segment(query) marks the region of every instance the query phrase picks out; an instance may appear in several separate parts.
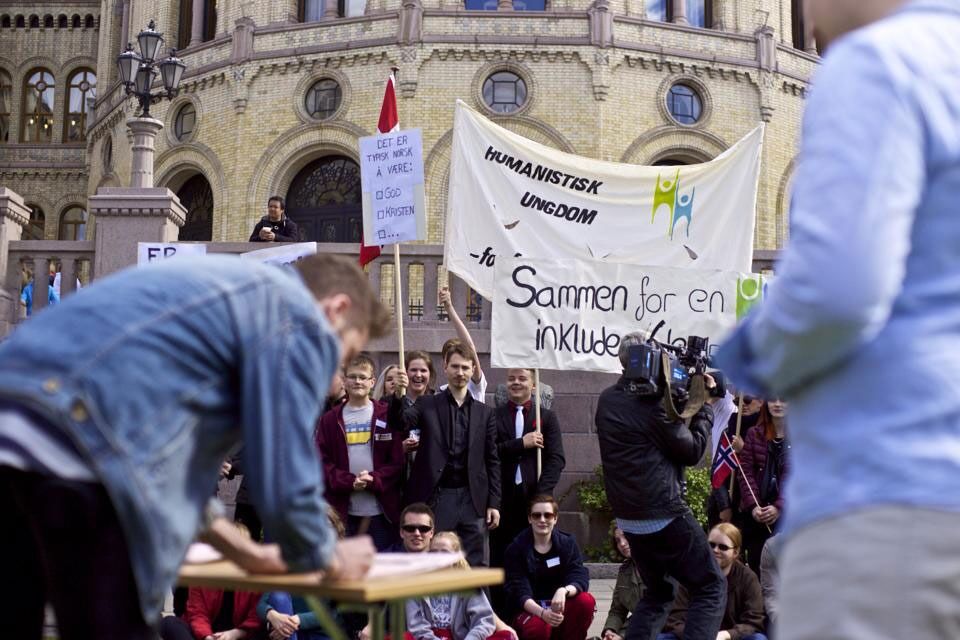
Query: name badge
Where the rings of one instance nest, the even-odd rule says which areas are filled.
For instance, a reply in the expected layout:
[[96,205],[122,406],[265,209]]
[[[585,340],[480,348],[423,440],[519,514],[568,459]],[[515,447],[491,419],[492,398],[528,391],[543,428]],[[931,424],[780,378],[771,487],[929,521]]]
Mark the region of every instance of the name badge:
[[375,434],[375,441],[392,441],[393,434],[388,432],[389,433],[382,433]]
[[560,562],[560,558],[559,557],[555,557],[546,560],[546,566],[549,568],[559,566]]
[[387,425],[383,420],[377,419],[375,423],[376,428],[382,429],[386,429]]

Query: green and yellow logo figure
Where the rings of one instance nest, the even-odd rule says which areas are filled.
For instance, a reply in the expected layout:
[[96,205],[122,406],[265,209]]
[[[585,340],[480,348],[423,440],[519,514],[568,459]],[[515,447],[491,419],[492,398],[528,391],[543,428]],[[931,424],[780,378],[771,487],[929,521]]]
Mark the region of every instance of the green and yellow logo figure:
[[763,298],[763,275],[752,275],[738,278],[737,283],[736,310],[736,317],[738,321],[745,317],[751,308]]
[[686,221],[686,234],[689,238],[692,223],[695,188],[686,193],[680,192],[680,170],[678,169],[671,181],[669,174],[666,180],[662,180],[662,175],[658,174],[654,195],[651,219],[651,224],[655,223],[655,218],[661,206],[666,206],[669,212],[667,234],[672,240],[677,223],[682,219]]

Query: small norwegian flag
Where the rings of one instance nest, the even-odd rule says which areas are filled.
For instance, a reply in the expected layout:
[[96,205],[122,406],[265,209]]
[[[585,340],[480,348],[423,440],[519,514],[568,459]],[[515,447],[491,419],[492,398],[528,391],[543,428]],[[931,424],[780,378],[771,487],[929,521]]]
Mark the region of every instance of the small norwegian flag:
[[721,487],[727,480],[738,468],[738,463],[736,455],[726,431],[722,431],[720,438],[712,464],[711,473],[712,478],[711,483],[714,489]]
[[[380,134],[388,133],[399,129],[399,123],[395,89],[395,77],[392,71],[387,80],[377,128]],[[381,247],[377,245],[371,246],[366,246],[361,238],[359,258],[360,267],[364,266],[381,255]]]

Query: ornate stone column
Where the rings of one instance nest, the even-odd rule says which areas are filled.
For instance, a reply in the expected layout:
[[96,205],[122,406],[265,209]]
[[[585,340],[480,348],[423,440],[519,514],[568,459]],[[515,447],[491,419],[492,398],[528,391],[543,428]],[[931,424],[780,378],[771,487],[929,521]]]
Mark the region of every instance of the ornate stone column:
[[203,41],[203,26],[206,0],[192,0],[191,7],[192,14],[191,29],[191,38],[188,46],[192,47],[200,45]]
[[137,263],[137,242],[172,242],[178,239],[179,229],[185,222],[186,211],[175,194],[167,188],[153,187],[154,143],[156,136],[163,127],[162,121],[151,118],[132,118],[127,121],[128,130],[132,138],[131,187],[103,187],[88,199],[88,209],[96,223],[94,272],[100,277]]
[[324,20],[335,19],[339,17],[338,8],[338,0],[324,0]]
[[677,24],[681,24],[685,25],[689,24],[687,16],[687,0],[674,0],[673,5],[673,13],[671,21]]
[[23,228],[29,223],[30,211],[19,194],[4,187],[0,187],[0,337],[7,335],[13,329],[13,322],[19,312],[19,297],[20,277],[19,270],[15,270],[8,279],[9,242],[21,240]]
[[814,30],[812,22],[806,19],[806,16],[803,16],[803,42],[804,46],[803,48],[804,52],[814,55],[819,55],[817,48]]
[[23,228],[29,224],[30,210],[25,204],[21,196],[8,188],[0,186],[0,276],[4,277],[7,272],[9,249],[9,242],[21,240]]
[[127,120],[127,125],[132,137],[131,188],[153,188],[154,146],[155,138],[164,125],[161,121],[151,118],[131,118]]

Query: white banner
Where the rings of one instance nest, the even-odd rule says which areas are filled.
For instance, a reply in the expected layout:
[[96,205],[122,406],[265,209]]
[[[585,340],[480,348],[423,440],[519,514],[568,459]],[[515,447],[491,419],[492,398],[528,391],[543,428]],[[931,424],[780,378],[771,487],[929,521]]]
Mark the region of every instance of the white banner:
[[766,281],[763,276],[724,271],[641,266],[595,261],[518,258],[501,258],[495,263],[496,285],[492,308],[491,365],[496,368],[519,367],[621,373],[618,357],[621,336],[637,330],[650,331],[663,319],[666,323],[654,337],[661,342],[682,345],[690,334],[709,338],[712,349],[762,296]]
[[359,144],[360,148],[364,241],[365,246],[385,245],[426,239],[426,224],[421,129],[409,129],[360,138]]
[[267,264],[272,264],[279,265],[293,263],[300,259],[317,253],[317,243],[313,242],[303,242],[301,243],[277,243],[267,248],[252,251],[240,254],[241,258],[258,261]]
[[147,264],[158,261],[180,257],[204,255],[207,253],[205,244],[156,243],[142,242],[138,242],[138,266]]
[[609,262],[750,272],[752,267],[754,217],[763,132],[762,124],[710,163],[675,167],[652,167],[600,161],[565,153],[527,139],[497,126],[458,100],[455,117],[445,241],[445,265],[486,298],[493,296],[494,266],[497,257],[601,259]]

